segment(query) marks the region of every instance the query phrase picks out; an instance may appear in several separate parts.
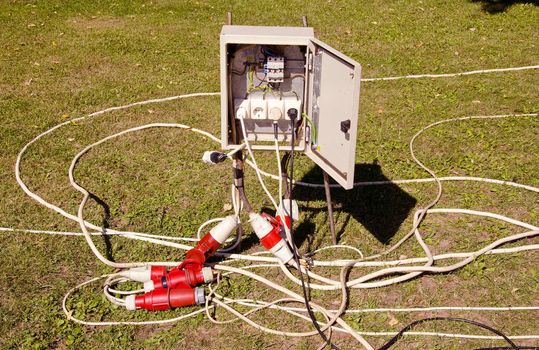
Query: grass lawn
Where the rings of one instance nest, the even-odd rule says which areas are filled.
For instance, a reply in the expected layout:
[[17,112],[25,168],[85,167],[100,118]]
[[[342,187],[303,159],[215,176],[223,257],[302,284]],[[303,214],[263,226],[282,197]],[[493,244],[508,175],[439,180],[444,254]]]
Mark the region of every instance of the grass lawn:
[[[227,11],[233,11],[235,24],[266,25],[301,25],[300,15],[307,15],[319,38],[363,64],[363,77],[452,72],[539,64],[539,7],[518,2],[493,15],[484,9],[482,2],[429,0],[393,1],[155,1],[2,1],[0,5],[0,226],[78,232],[78,225],[41,206],[25,195],[15,182],[14,163],[19,149],[36,135],[65,120],[110,107],[148,99],[194,92],[219,91],[219,35]],[[240,322],[217,326],[201,316],[170,325],[148,326],[86,327],[67,321],[61,309],[61,298],[72,286],[112,270],[99,263],[82,238],[0,232],[0,348],[46,349],[243,348],[310,349],[321,343],[318,337],[302,339],[268,335]],[[223,209],[229,202],[230,168],[227,164],[211,167],[199,161],[203,151],[219,148],[193,132],[166,129],[134,133],[99,146],[83,158],[75,173],[80,182],[109,206],[108,226],[118,229],[194,238],[198,226],[208,218],[223,216]],[[430,123],[449,117],[539,112],[539,70],[451,78],[366,82],[362,83],[357,150],[357,179],[402,179],[427,177],[410,159],[408,142],[415,132]],[[219,97],[204,97],[142,106],[106,114],[67,126],[31,146],[22,163],[22,177],[34,192],[74,214],[82,197],[68,183],[67,170],[73,156],[87,145],[115,132],[150,122],[184,123],[218,135],[220,128]],[[539,124],[537,118],[526,117],[496,121],[468,121],[443,125],[426,132],[416,143],[417,156],[440,176],[481,176],[539,186]],[[425,276],[403,284],[372,290],[352,290],[349,307],[460,306],[502,306],[539,305],[539,253],[529,252],[509,255],[487,256],[452,274]],[[380,252],[409,231],[413,209],[429,203],[436,191],[434,183],[334,191],[336,223],[341,243],[357,246],[366,254]],[[539,226],[539,196],[523,189],[474,182],[444,183],[444,195],[438,207],[488,210]],[[421,231],[435,252],[474,250],[520,229],[487,218],[434,214],[427,217]],[[344,316],[353,328],[364,331],[396,331],[417,318],[438,315],[465,317],[484,322],[510,335],[539,334],[539,312],[367,313]],[[301,214],[297,227],[299,248],[305,252],[331,244],[323,191],[297,190]],[[177,316],[193,309],[156,313],[128,312],[106,302],[98,284],[92,284],[68,301],[76,316],[88,320],[152,320]],[[183,252],[112,237],[107,245],[116,261],[180,260]],[[395,349],[461,349],[505,345],[497,341],[408,336],[399,341]],[[272,300],[277,294],[246,278],[234,277],[221,288],[227,296]],[[277,312],[263,312],[253,317],[270,328],[310,330],[308,323]],[[253,171],[248,170],[246,190],[256,210],[272,206],[258,185]],[[321,175],[307,157],[297,156],[296,177],[321,182]],[[488,334],[460,324],[441,323],[418,326],[415,330]],[[329,308],[338,307],[339,292],[312,292],[313,299]],[[410,241],[390,258],[421,256],[421,248]],[[88,221],[103,222],[103,208],[92,202],[87,205]],[[259,153],[260,167],[276,173],[274,153]],[[346,349],[359,347],[350,336],[335,334],[336,344]],[[243,247],[248,253],[260,250],[248,230]],[[277,270],[256,270],[273,281],[285,280]],[[321,259],[344,258],[328,250],[320,254]],[[381,345],[388,337],[367,337],[375,345]],[[518,344],[539,346],[538,341],[522,340]],[[317,270],[334,277],[339,270]],[[216,316],[222,320],[231,316],[220,310]],[[101,239],[95,239],[102,252],[107,248]],[[269,182],[271,192],[276,193],[277,183]],[[524,243],[539,243],[536,237]]]

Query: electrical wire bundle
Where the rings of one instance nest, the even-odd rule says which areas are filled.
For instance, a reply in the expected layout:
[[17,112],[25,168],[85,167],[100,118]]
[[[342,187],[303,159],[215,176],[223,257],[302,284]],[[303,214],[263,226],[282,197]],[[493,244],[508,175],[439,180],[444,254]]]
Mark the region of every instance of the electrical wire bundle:
[[[302,258],[293,242],[293,218],[289,229],[284,224],[286,237],[294,254],[294,261],[287,266],[277,258],[268,256],[264,252],[249,254],[233,253],[241,239],[241,230],[228,248],[217,251],[216,255],[226,259],[211,266],[219,273],[216,283],[209,287],[210,291],[204,308],[169,320],[135,322],[129,321],[113,321],[95,322],[76,319],[67,307],[67,301],[71,294],[83,286],[105,278],[103,290],[108,300],[117,305],[125,306],[124,295],[133,295],[143,290],[125,291],[115,287],[130,280],[120,272],[94,278],[75,287],[66,294],[63,301],[63,309],[70,320],[86,325],[155,324],[176,322],[204,312],[212,322],[221,323],[239,319],[262,331],[280,335],[302,337],[320,335],[325,340],[321,347],[328,345],[337,348],[331,341],[331,332],[342,332],[350,334],[366,349],[374,349],[364,336],[395,336],[379,349],[388,349],[403,334],[448,336],[454,337],[505,340],[512,349],[521,349],[512,341],[518,339],[539,339],[539,335],[508,336],[490,327],[470,320],[437,317],[419,320],[405,327],[398,333],[357,332],[341,317],[344,312],[348,313],[396,311],[426,311],[426,308],[352,310],[346,308],[349,289],[377,288],[407,281],[426,273],[447,273],[463,267],[484,254],[506,254],[539,249],[539,244],[530,244],[509,248],[499,248],[504,244],[539,235],[539,227],[495,213],[455,208],[435,208],[442,195],[442,181],[477,181],[512,186],[539,194],[539,188],[500,180],[474,177],[448,177],[440,178],[417,158],[414,151],[414,142],[424,131],[442,124],[460,122],[474,119],[489,120],[507,118],[538,117],[537,113],[501,115],[461,117],[443,120],[431,124],[418,131],[410,140],[409,151],[414,162],[432,177],[425,179],[368,182],[355,185],[360,186],[371,186],[395,183],[437,182],[437,194],[432,201],[415,212],[411,229],[400,241],[382,253],[365,257],[357,247],[341,245],[327,247],[322,249],[350,249],[358,253],[359,260],[340,259],[328,261]],[[220,93],[196,93],[133,103],[128,105],[110,108],[61,123],[40,134],[23,147],[17,157],[15,171],[18,184],[32,199],[71,220],[78,222],[82,232],[62,232],[0,228],[0,231],[84,236],[92,251],[100,261],[116,269],[124,269],[155,265],[176,266],[178,262],[112,262],[100,253],[92,240],[92,235],[114,235],[184,250],[194,248],[189,243],[197,242],[204,227],[223,220],[219,217],[203,223],[197,232],[198,239],[105,229],[84,220],[84,207],[90,197],[89,192],[77,182],[73,174],[77,164],[88,151],[110,140],[127,134],[152,128],[174,128],[195,132],[215,142],[221,141],[209,133],[183,124],[163,123],[153,123],[125,130],[102,139],[87,146],[74,157],[69,168],[69,181],[83,196],[76,215],[67,212],[31,191],[21,178],[21,161],[28,148],[40,139],[67,125],[117,110],[153,103],[202,96],[214,96]],[[428,213],[455,213],[493,218],[522,228],[523,232],[499,239],[474,252],[454,253],[434,255],[423,239],[420,229],[421,223]],[[322,187],[323,185],[294,181],[294,131],[291,151],[281,160],[277,138],[275,138],[277,163],[279,168],[279,175],[270,174],[259,168],[254,154],[248,141],[226,156],[237,162],[239,158],[254,169],[261,186],[278,213],[285,208],[277,204],[264,182],[263,176],[279,180],[279,199],[283,198],[283,174],[287,174],[281,163],[288,164],[288,204],[293,203],[290,197],[292,186]],[[242,275],[255,280],[287,296],[271,302],[248,299],[232,299],[218,293],[218,287],[221,280],[230,274]],[[316,330],[305,332],[278,331],[254,322],[249,316],[263,309],[277,309],[312,323]],[[496,334],[491,336],[420,332],[409,331],[416,323],[438,321],[443,319],[474,324]],[[341,290],[342,302],[338,310],[330,310],[310,300],[308,289],[323,290]],[[259,267],[280,269],[289,280],[302,287],[303,295],[298,294],[287,288],[251,271]],[[381,260],[384,256],[397,249],[413,236],[426,256],[394,260]],[[539,66],[529,66],[446,74],[362,79],[366,81],[389,80],[426,77],[430,78],[533,69]],[[502,311],[539,310],[539,306],[489,308],[477,307],[460,308],[442,307],[427,308],[429,311],[452,310],[497,310]],[[309,269],[309,265],[316,267],[341,267],[341,272],[338,280],[318,275]],[[234,185],[231,192],[235,215],[238,216],[245,204],[241,197],[245,196]],[[348,271],[356,267],[370,267],[379,269],[356,278],[348,280]],[[209,310],[221,307],[235,317],[226,321],[215,320]],[[437,266],[436,262],[451,259],[460,259],[451,265]],[[255,264],[237,267],[228,264],[234,261],[247,261]],[[241,313],[231,305],[236,304],[251,308],[247,313]],[[316,313],[324,317],[325,321],[316,320]],[[246,135],[244,121],[240,118],[242,130]],[[250,159],[242,157],[245,147]],[[300,304],[299,308],[285,304]],[[291,118],[293,131],[295,119]],[[292,272],[295,268],[299,278]]]

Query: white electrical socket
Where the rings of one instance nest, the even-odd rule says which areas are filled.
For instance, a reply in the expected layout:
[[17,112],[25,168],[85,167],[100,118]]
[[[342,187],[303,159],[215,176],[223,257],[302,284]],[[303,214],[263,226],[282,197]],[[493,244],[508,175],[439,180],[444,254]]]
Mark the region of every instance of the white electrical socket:
[[263,92],[254,92],[249,95],[248,99],[235,99],[234,103],[235,107],[235,115],[236,119],[255,119],[259,120],[264,119],[269,119],[277,121],[283,119],[289,120],[288,114],[288,110],[294,108],[300,113],[301,111],[301,101],[294,96],[285,96],[281,98],[271,94],[267,94],[264,96]]
[[250,116],[250,103],[249,99],[235,99],[234,103],[235,105],[235,118],[238,119],[248,119]]
[[269,95],[267,99],[268,111],[268,118],[275,121],[280,119],[283,118],[284,114],[284,101],[278,97],[273,95]]
[[264,97],[264,92],[254,92],[249,95],[251,115],[251,119],[267,119],[267,101]]

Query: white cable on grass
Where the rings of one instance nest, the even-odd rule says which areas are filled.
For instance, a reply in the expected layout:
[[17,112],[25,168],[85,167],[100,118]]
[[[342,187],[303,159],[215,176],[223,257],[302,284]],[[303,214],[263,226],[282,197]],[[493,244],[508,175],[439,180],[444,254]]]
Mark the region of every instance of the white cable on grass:
[[[89,145],[79,152],[73,159],[69,168],[68,174],[71,185],[77,190],[83,194],[83,198],[79,206],[77,219],[86,240],[91,249],[99,260],[112,267],[119,268],[127,268],[140,266],[159,265],[163,262],[142,262],[120,263],[111,261],[103,256],[98,250],[92,240],[88,230],[89,224],[84,220],[83,215],[84,207],[91,194],[86,189],[78,184],[74,177],[74,170],[77,163],[81,157],[93,148],[110,140],[129,133],[152,128],[162,128],[160,127],[185,129],[199,133],[205,136],[213,137],[206,132],[183,124],[171,123],[153,123],[127,129],[122,131],[108,136],[100,140]],[[169,242],[153,238],[145,237],[138,237],[137,239],[150,242],[175,247],[182,249],[191,249],[192,247]]]
[[[52,210],[69,219],[78,222],[78,218],[75,215],[68,213],[59,207],[49,202],[30,190],[22,179],[20,167],[22,159],[29,147],[43,137],[66,125],[73,124],[80,121],[109,112],[154,103],[170,101],[193,97],[212,96],[221,95],[217,92],[212,93],[194,93],[174,96],[137,102],[121,106],[107,108],[87,115],[69,120],[56,125],[38,135],[22,147],[16,158],[15,169],[15,175],[17,183],[28,196],[45,207]],[[89,223],[85,223],[88,227],[99,232],[103,230],[101,227]],[[140,233],[132,232],[124,232],[107,229],[107,231],[123,234],[141,235]],[[221,141],[214,136],[206,132],[200,132],[202,134],[217,142]],[[146,237],[153,236],[145,234]]]
[[[279,285],[251,272],[242,269],[220,264],[214,266],[215,269],[222,271],[227,271],[237,273],[249,277],[258,281],[299,301],[304,301],[303,297],[296,293],[284,287]],[[365,349],[374,350],[370,344],[359,334],[353,329],[341,318],[337,318],[336,322],[342,327],[349,332],[350,336],[351,335],[362,344]],[[318,310],[323,310],[328,316],[332,317],[333,315],[318,305],[316,305]],[[316,307],[314,303],[310,304]]]
[[[0,227],[0,232],[19,232],[39,234],[53,235],[76,236],[84,236],[84,233],[80,232],[53,231],[45,230],[37,230],[18,228]],[[177,241],[198,242],[198,239],[194,238],[182,237],[178,237],[158,235],[142,234],[138,233],[142,237],[158,238],[165,240]],[[127,233],[116,231],[106,230],[103,232],[89,232],[93,236],[101,236],[105,235],[110,236],[117,236],[124,237]]]
[[321,251],[327,250],[330,249],[338,249],[340,248],[347,249],[355,251],[359,255],[362,260],[364,257],[363,253],[358,248],[348,245],[340,244],[336,244],[338,245],[333,245],[327,246],[317,249],[308,255],[310,255],[311,256]]
[[[106,277],[114,277],[114,275],[104,275],[82,283],[70,290],[63,299],[62,308],[69,320],[85,325],[100,326],[127,325],[144,325],[174,323],[183,319],[194,316],[203,312],[205,310],[198,310],[194,312],[171,319],[151,321],[83,321],[72,316],[72,311],[68,310],[66,305],[68,297],[76,290],[90,283]],[[479,308],[461,307],[437,307],[435,308],[385,309],[373,309],[347,310],[347,313],[360,312],[391,312],[414,311],[419,312],[444,310],[445,311],[468,311],[472,310],[477,311],[492,311],[509,310],[513,311],[536,310],[539,308],[527,307],[517,307],[499,308],[483,307]],[[286,311],[291,311],[306,312],[306,309],[276,305],[275,302],[269,303],[247,299],[237,300],[227,298],[223,298],[222,302],[227,304],[236,303],[247,306],[258,307],[265,304],[269,308],[274,308]],[[501,337],[466,334],[443,333],[437,332],[407,332],[403,335],[418,336],[433,336],[448,337],[466,339],[502,339]],[[361,335],[376,336],[385,336],[396,335],[398,332],[357,332]],[[524,340],[529,339],[539,339],[539,335],[522,335],[518,336],[508,336],[512,339],[520,339]],[[337,327],[331,327],[335,330],[347,333],[344,329]],[[296,313],[295,315],[304,319],[310,321],[307,317]]]
[[[539,188],[533,186],[521,184],[510,181],[487,178],[464,176],[448,176],[446,177],[439,177],[438,180],[443,181],[466,181],[483,182],[496,184],[515,187],[539,193]],[[437,181],[432,178],[420,178],[418,179],[405,179],[395,180],[373,181],[355,182],[353,187],[372,186],[378,186],[396,184],[396,185],[403,184],[426,183]],[[324,184],[316,183],[310,183],[301,181],[293,180],[293,184],[295,185],[312,188],[324,188]],[[259,169],[261,174],[278,181],[279,177],[263,170]],[[330,184],[330,188],[341,188],[340,184]],[[253,167],[254,165],[247,160],[247,164]],[[537,117],[537,114],[532,115]]]
[[[464,339],[497,340],[504,340],[504,338],[500,336],[490,336],[470,334],[449,333],[437,332],[427,332],[409,331],[402,334],[405,336],[422,336],[433,337],[433,336]],[[310,318],[304,315],[297,313],[295,309],[299,308],[285,307],[277,305],[272,305],[268,308],[274,308],[279,310],[286,311],[295,316],[310,322]],[[374,332],[358,331],[358,334],[365,336],[394,336],[398,334],[398,332]],[[532,340],[539,339],[539,335],[509,335],[508,338],[515,340]],[[236,303],[247,306],[252,306],[247,303],[243,303],[243,301],[225,298],[225,300],[231,303]],[[348,332],[342,328],[333,326],[332,329],[339,332],[346,333]],[[257,301],[251,301],[254,303],[252,308],[264,303]],[[300,312],[304,310],[306,313],[306,309],[300,310]]]
[[534,65],[530,66],[514,67],[507,68],[503,68],[487,69],[477,70],[462,72],[453,73],[435,74],[422,74],[387,77],[363,78],[360,80],[363,82],[384,81],[388,81],[404,79],[432,78],[437,78],[454,77],[471,75],[489,73],[495,73],[517,71],[522,71],[526,70],[539,69],[539,65]]
[[[432,256],[428,248],[422,240],[418,228],[419,224],[427,212],[444,212],[441,210],[452,210],[450,209],[434,209],[432,207],[441,194],[441,181],[480,181],[512,186],[536,192],[539,192],[536,187],[518,184],[500,180],[466,177],[455,177],[439,178],[416,158],[413,151],[413,141],[417,137],[424,131],[433,126],[448,122],[461,120],[476,119],[487,119],[521,116],[538,116],[534,114],[508,115],[500,116],[485,116],[454,118],[449,120],[445,120],[431,124],[416,133],[410,142],[410,150],[413,160],[432,176],[432,179],[423,179],[392,181],[382,181],[357,184],[360,185],[378,185],[386,183],[414,183],[435,181],[439,187],[438,195],[432,205],[417,211],[414,216],[413,230],[408,235],[415,234],[417,239],[427,254],[427,258],[414,258],[420,262],[426,262],[432,264],[432,261],[439,259],[442,256]],[[78,218],[62,210],[62,209],[47,202],[40,197],[29,190],[20,177],[20,164],[22,156],[28,147],[40,138],[62,126],[84,119],[85,117],[81,117],[60,124],[44,132],[24,146],[17,158],[15,170],[18,183],[25,192],[36,201],[72,220],[79,221],[84,232],[86,239],[91,241],[90,235],[93,234],[84,229],[87,227],[97,231],[102,229],[84,221],[82,217],[82,211],[81,209],[88,198],[84,198],[79,209]],[[458,257],[462,257],[463,260],[448,267],[461,264],[470,259],[472,260],[480,254],[487,254],[502,253],[516,251],[523,251],[529,249],[537,249],[537,245],[532,245],[502,249],[494,249],[496,242],[503,241],[501,244],[525,237],[530,237],[539,233],[539,231],[532,231],[519,235],[515,235],[499,240],[477,252],[469,253],[463,253],[445,254],[443,258]],[[142,240],[158,244],[176,247],[182,249],[188,249],[192,247],[166,241],[174,238],[168,237],[161,239],[156,239],[159,237],[152,235],[133,232],[127,232],[108,230],[110,232],[114,232],[124,237]],[[413,76],[381,78],[377,79],[364,79],[364,81],[383,80],[391,80],[407,78],[436,77],[466,75],[493,72],[498,72],[515,70],[534,69],[539,68],[539,66],[530,66],[524,67],[476,71],[450,74],[434,75],[429,74]],[[90,117],[102,114],[111,111],[149,103],[168,101],[186,97],[218,95],[220,93],[203,93],[178,96],[162,99],[158,99],[139,102],[124,106],[114,107],[87,115]],[[243,269],[234,268],[223,265],[217,265],[226,271],[240,273],[256,279],[278,290],[285,292],[276,284],[271,285],[265,282],[270,282],[255,274],[253,274]],[[275,265],[275,258],[256,256],[252,256],[237,254],[220,254],[218,255],[237,259],[272,262],[268,265]],[[335,328],[351,334],[367,348],[373,348],[367,343],[366,343],[359,333],[352,330],[341,318],[337,322],[345,329]],[[434,270],[438,267],[430,266],[412,266],[396,267],[394,271],[405,272],[422,272],[429,268]],[[248,144],[246,145],[254,162],[247,161],[248,164],[254,167],[261,184],[271,199],[272,198],[264,184],[261,175],[265,173],[259,169]],[[147,322],[136,323],[128,322],[105,322],[105,324],[145,324],[164,323],[161,321],[151,321]],[[208,133],[197,129],[190,129],[208,137],[214,141],[219,142],[219,139]],[[63,301],[63,308],[68,318],[72,317],[70,313],[65,307],[66,299],[75,289],[71,289],[66,295]],[[110,295],[112,302],[119,303],[123,303],[121,299]],[[529,228],[535,226],[518,221],[518,223],[512,222],[512,223],[520,226],[525,225]],[[379,274],[376,278],[384,275],[384,273],[392,268],[379,271],[371,275]],[[356,264],[375,263],[386,263],[388,262],[367,261],[363,261]],[[350,261],[338,260],[338,263],[344,265],[350,264]],[[379,332],[368,332],[364,334],[374,335],[383,334]],[[111,292],[116,290],[107,287],[105,293]],[[98,279],[93,279],[80,285],[82,286]],[[331,315],[330,311],[326,310],[322,312],[327,315]],[[439,333],[423,332],[430,335],[434,334],[439,336]],[[482,215],[491,217],[498,214],[489,213],[489,215]],[[246,135],[243,120],[242,124],[244,135]],[[463,213],[463,210],[455,209],[455,212]],[[313,187],[318,184],[304,184]],[[109,281],[118,281],[110,277],[109,277]],[[273,204],[277,208],[276,201],[272,200]],[[17,230],[9,228],[3,231]],[[172,321],[185,318],[182,316]],[[495,337],[491,337],[487,339],[498,339]],[[386,331],[383,335],[390,335]],[[73,170],[70,167],[70,176]],[[289,295],[294,292],[288,291],[291,293],[284,293]],[[297,299],[298,295],[294,296],[291,297]],[[408,335],[414,332],[407,332]],[[144,128],[148,126],[143,126],[139,128]],[[168,322],[171,320],[165,320],[164,322]],[[415,260],[413,259],[403,259],[406,260]],[[369,276],[363,276],[364,279]],[[535,337],[539,338],[539,336],[530,336]]]
[[[428,258],[410,258],[406,259],[386,261],[360,261],[354,263],[353,267],[378,267],[397,266],[418,263],[426,262]],[[530,244],[516,247],[493,249],[483,255],[510,254],[521,252],[539,250],[539,244]],[[318,267],[340,267],[344,266],[348,263],[355,261],[353,260],[341,260],[325,261],[313,260],[313,266]],[[473,255],[476,252],[464,252],[460,253],[454,253],[442,254],[433,256],[435,261],[451,259],[457,259],[466,258]],[[273,264],[274,267],[278,267],[278,264]]]
[[[280,156],[279,143],[277,136],[275,134],[274,140],[275,148],[276,158],[278,169],[278,174],[279,178],[278,182],[279,194],[279,202],[282,203],[283,197],[283,183],[281,173],[282,175],[282,168]],[[284,221],[284,216],[283,217],[282,215],[282,217]],[[283,214],[285,213],[281,213],[281,214],[285,215]]]
[[[251,320],[247,316],[269,307],[271,305],[275,305],[284,302],[302,302],[295,299],[285,298],[276,300],[265,305],[260,305],[243,314],[226,304],[225,302],[221,301],[219,297],[215,296],[215,290],[217,289],[220,282],[220,276],[217,279],[217,284],[214,288],[210,282],[209,286],[210,292],[206,299],[205,305],[206,315],[210,321],[216,324],[225,324],[233,322],[240,319],[252,326],[267,333],[278,335],[296,337],[308,337],[319,334],[317,330],[306,332],[298,332],[280,331],[265,327]],[[212,301],[234,315],[235,318],[223,321],[217,320],[209,314],[209,303]],[[323,311],[323,309],[318,309],[326,319],[326,321],[330,321],[328,317]],[[321,331],[323,331],[331,327],[327,326]]]
[[[536,230],[514,235],[497,240],[458,262],[451,265],[438,267],[425,265],[421,266],[403,266],[391,267],[380,270],[346,282],[347,287],[364,289],[373,288],[377,288],[411,279],[412,274],[421,274],[425,272],[434,273],[446,273],[460,268],[468,264],[476,258],[481,255],[497,246],[510,242],[539,235],[539,231]],[[340,282],[334,281],[328,282],[328,284],[323,285],[306,282],[310,288],[321,290],[336,290],[341,288]],[[399,274],[405,274],[405,275],[375,282],[368,282],[388,275]],[[284,269],[281,270],[296,284],[300,285],[301,281]],[[427,258],[427,263],[430,261]]]
[[[418,312],[423,313],[428,312],[451,311],[483,311],[488,312],[511,311],[539,311],[539,306],[519,306],[497,307],[493,307],[483,306],[479,307],[457,306],[437,306],[435,307],[425,307],[403,308],[374,308],[352,309],[346,309],[346,314],[361,313],[385,313],[389,312],[396,313],[407,313]],[[249,307],[256,307],[260,305],[265,305],[270,303],[261,300],[245,299],[233,299],[220,296],[223,300]],[[269,306],[269,308],[292,311],[307,313],[307,309],[299,307],[290,307],[275,305]],[[335,312],[338,310],[328,309],[329,312]],[[244,269],[247,267],[241,267]]]
[[[413,145],[415,140],[425,131],[433,127],[444,123],[458,121],[476,119],[495,119],[520,116],[531,116],[528,114],[523,115],[507,115],[485,116],[478,116],[455,118],[448,119],[429,124],[414,134],[409,143],[409,148],[410,154],[415,163],[428,173],[435,179],[437,186],[437,195],[427,206],[415,211],[412,228],[409,232],[395,244],[381,253],[372,255],[360,260],[371,260],[383,256],[397,249],[413,235],[427,255],[427,260],[423,266],[407,267],[399,268],[395,267],[383,269],[356,279],[346,285],[356,288],[376,288],[402,282],[416,277],[425,272],[448,272],[461,267],[474,260],[474,256],[463,259],[461,262],[448,266],[440,268],[432,267],[434,260],[428,246],[423,241],[418,229],[428,210],[435,206],[442,196],[442,185],[435,173],[418,159],[415,154]],[[330,285],[309,284],[311,288],[326,290],[336,289],[340,286],[334,281],[327,283]],[[383,281],[373,282],[368,283],[369,280],[375,279],[395,273],[406,273],[398,277],[390,278]],[[285,274],[297,284],[298,280],[285,267],[281,266],[281,268]],[[353,266],[354,261],[342,267],[341,276],[346,276],[345,270]],[[531,234],[536,234],[532,230]],[[495,247],[490,247],[487,251]],[[486,251],[481,251],[482,255]],[[321,280],[317,276],[316,279]]]

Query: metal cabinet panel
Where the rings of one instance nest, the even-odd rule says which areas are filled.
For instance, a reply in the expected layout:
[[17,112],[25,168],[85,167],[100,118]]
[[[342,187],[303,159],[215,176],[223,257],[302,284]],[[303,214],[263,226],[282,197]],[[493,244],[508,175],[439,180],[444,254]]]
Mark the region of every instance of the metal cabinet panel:
[[307,112],[315,129],[311,134],[311,142],[305,153],[317,164],[346,189],[353,188],[359,101],[361,73],[361,67],[359,63],[313,37],[309,46],[310,50],[309,67],[309,82],[307,94],[308,98]]

